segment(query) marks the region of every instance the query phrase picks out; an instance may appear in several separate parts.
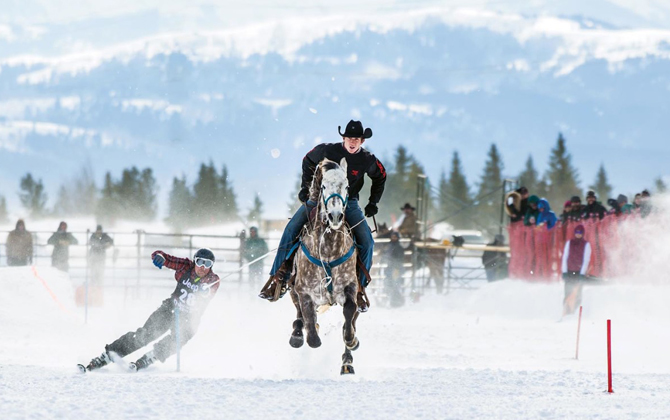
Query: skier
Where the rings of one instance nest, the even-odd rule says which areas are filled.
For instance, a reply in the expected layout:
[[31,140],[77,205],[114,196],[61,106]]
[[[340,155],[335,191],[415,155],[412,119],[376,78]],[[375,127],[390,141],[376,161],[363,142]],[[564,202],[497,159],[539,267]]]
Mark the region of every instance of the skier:
[[[374,241],[365,217],[371,217],[378,213],[378,204],[382,196],[386,179],[386,171],[381,162],[371,153],[362,147],[364,141],[372,136],[372,130],[368,128],[364,129],[360,121],[351,120],[347,125],[344,134],[337,128],[343,142],[317,145],[302,160],[302,183],[298,198],[304,204],[296,212],[287,225],[282,236],[269,279],[261,291],[258,297],[274,302],[284,295],[288,288],[287,284],[292,268],[292,258],[295,254],[288,254],[298,239],[301,231],[308,219],[308,215],[318,204],[308,200],[310,187],[316,166],[325,158],[338,162],[343,158],[347,160],[349,186],[348,201],[345,213],[346,221],[352,229],[360,259],[369,273],[372,263]],[[364,274],[359,277],[360,286],[357,297],[358,311],[363,312],[367,311],[369,305],[363,290],[369,282]],[[369,201],[362,212],[358,202],[359,195],[364,183],[365,173],[372,179]]]
[[92,359],[86,367],[78,365],[82,372],[98,369],[112,362],[112,353],[122,358],[149,344],[163,335],[167,330],[172,332],[153,345],[153,350],[145,354],[134,363],[130,363],[129,368],[134,371],[146,368],[157,360],[164,362],[168,357],[176,352],[175,325],[175,310],[179,309],[179,326],[180,347],[190,340],[196,332],[201,317],[206,307],[219,289],[219,277],[211,270],[216,259],[211,250],[204,248],[196,251],[193,261],[187,258],[179,258],[160,251],[155,251],[152,255],[153,264],[160,269],[164,266],[176,271],[175,276],[177,286],[171,296],[162,302],[161,306],[149,316],[143,327],[125,334],[107,346],[101,356]]

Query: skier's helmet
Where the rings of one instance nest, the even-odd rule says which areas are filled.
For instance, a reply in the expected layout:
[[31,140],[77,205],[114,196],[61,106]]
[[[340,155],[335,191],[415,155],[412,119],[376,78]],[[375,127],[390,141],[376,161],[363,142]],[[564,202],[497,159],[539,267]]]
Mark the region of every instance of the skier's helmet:
[[208,268],[212,268],[211,267],[215,261],[215,257],[212,251],[206,248],[202,248],[197,251],[194,256],[194,260],[197,266],[204,266]]

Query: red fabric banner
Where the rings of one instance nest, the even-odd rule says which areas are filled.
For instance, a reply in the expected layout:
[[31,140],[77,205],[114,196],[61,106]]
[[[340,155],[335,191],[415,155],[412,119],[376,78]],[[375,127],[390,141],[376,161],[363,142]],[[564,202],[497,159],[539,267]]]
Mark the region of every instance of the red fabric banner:
[[580,221],[558,222],[551,231],[544,227],[526,226],[519,222],[508,225],[510,251],[509,274],[510,278],[524,279],[534,281],[556,281],[561,279],[562,256],[566,241],[572,240],[574,233],[574,228],[580,224],[585,227],[584,239],[590,243],[592,252],[587,275],[595,277],[611,277],[616,273],[620,275],[626,272],[626,266],[617,258],[611,258],[607,251],[621,249],[625,242],[619,227],[629,219],[638,219],[637,215],[608,215],[601,220],[594,218]]

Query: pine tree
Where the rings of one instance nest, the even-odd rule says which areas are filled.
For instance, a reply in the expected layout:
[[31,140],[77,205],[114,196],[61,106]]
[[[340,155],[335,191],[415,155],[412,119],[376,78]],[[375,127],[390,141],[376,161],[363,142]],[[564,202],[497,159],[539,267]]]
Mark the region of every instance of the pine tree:
[[8,213],[6,200],[4,196],[0,196],[0,224],[4,224],[8,223],[9,219],[8,218]]
[[534,166],[533,159],[530,154],[525,165],[524,171],[519,175],[519,182],[520,186],[526,187],[531,194],[535,194],[539,180],[538,179],[538,173]]
[[71,216],[75,214],[75,206],[69,191],[63,184],[59,189],[57,199],[53,210],[53,214],[60,217],[64,217]]
[[217,208],[220,201],[219,179],[214,166],[211,160],[209,165],[201,164],[197,180],[193,187],[194,197],[194,201],[198,204],[195,210],[196,220],[202,224],[215,224],[218,220],[218,213],[222,210]]
[[247,216],[247,222],[252,223],[258,225],[262,218],[263,208],[263,204],[258,193],[256,193],[254,199],[253,205],[249,212]]
[[502,185],[502,175],[503,165],[501,157],[495,144],[492,144],[489,150],[487,159],[479,186],[477,213],[478,224],[485,227],[492,233],[498,232],[500,221],[501,202],[502,192],[500,192]]
[[103,187],[101,191],[101,197],[97,204],[96,217],[102,223],[108,225],[113,225],[119,216],[120,208],[118,200],[117,188],[113,180],[110,172],[107,172],[105,176]]
[[578,171],[572,166],[572,156],[568,153],[565,140],[560,132],[554,149],[552,149],[549,161],[549,168],[546,174],[546,177],[549,183],[549,189],[547,197],[551,204],[552,208],[557,209],[561,206],[564,201],[575,195],[582,196],[582,192],[579,186]]
[[39,181],[35,181],[30,173],[27,173],[20,181],[20,191],[19,196],[22,204],[30,213],[32,218],[38,218],[43,217],[46,213],[46,209],[47,195],[44,190],[44,186],[41,179]]
[[136,220],[145,220],[150,221],[155,219],[157,208],[156,200],[157,192],[156,180],[154,176],[151,168],[146,168],[142,171],[139,183],[137,207],[141,213],[137,215]]
[[165,221],[176,231],[179,232],[188,227],[191,220],[191,216],[193,207],[193,196],[187,185],[187,181],[185,176],[181,176],[183,177],[180,179],[176,177],[173,179],[173,183],[169,198],[169,205],[168,216]]
[[[411,204],[416,201],[417,181],[417,175],[424,172],[421,166],[408,152],[406,148],[402,145],[397,148],[393,164],[387,170],[387,177],[383,199],[380,205],[378,220],[388,219],[395,215],[401,214],[399,209],[405,203],[409,202]],[[361,197],[361,206],[367,204],[363,201],[365,197]]]
[[656,193],[661,194],[667,192],[667,186],[663,179],[659,177],[654,180],[655,185]]
[[227,167],[224,165],[222,169],[222,173],[220,177],[220,190],[221,204],[223,211],[223,215],[222,220],[227,221],[232,221],[238,219],[238,210],[235,193],[229,178]]
[[603,164],[601,164],[596,176],[595,183],[587,188],[594,191],[599,199],[602,201],[605,201],[612,196],[611,195],[613,189],[612,185],[609,184],[607,175]]
[[445,173],[444,168],[441,173],[439,182],[438,187],[438,194],[436,206],[438,211],[437,218],[440,219],[446,217],[451,209],[450,190],[448,180]]
[[453,154],[450,173],[446,183],[441,182],[439,190],[441,202],[439,219],[447,218],[446,222],[452,225],[457,229],[464,229],[472,226],[472,222],[470,216],[470,212],[464,209],[472,204],[469,187],[466,180],[458,153],[456,150]]

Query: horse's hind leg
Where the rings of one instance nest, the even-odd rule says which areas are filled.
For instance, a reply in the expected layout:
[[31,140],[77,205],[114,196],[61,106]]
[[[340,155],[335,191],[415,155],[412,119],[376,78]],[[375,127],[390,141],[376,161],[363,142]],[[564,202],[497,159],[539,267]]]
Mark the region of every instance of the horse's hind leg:
[[345,320],[343,328],[343,340],[345,344],[345,351],[342,356],[342,361],[341,374],[354,374],[353,363],[353,357],[351,352],[359,347],[359,342],[355,333],[355,322],[358,315],[357,306],[355,302],[356,292],[350,287],[346,287],[345,290],[346,299],[343,312],[344,314]]
[[293,331],[289,343],[292,347],[297,348],[301,347],[304,343],[304,338],[303,331],[304,325],[302,312],[298,295],[292,287],[290,294],[297,311],[296,319],[293,323]]
[[315,348],[320,347],[321,341],[318,335],[317,326],[317,316],[313,301],[310,296],[306,294],[299,295],[300,301],[300,307],[302,311],[303,321],[307,334],[307,342],[310,347]]

